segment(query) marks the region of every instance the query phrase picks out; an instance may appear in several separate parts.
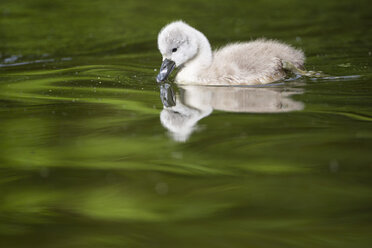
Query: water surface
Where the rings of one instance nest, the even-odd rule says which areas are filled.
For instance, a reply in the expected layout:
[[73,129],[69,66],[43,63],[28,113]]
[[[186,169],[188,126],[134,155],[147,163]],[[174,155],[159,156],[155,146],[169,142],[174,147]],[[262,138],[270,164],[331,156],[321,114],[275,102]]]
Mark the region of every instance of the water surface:
[[[270,247],[371,247],[372,167],[372,76],[371,72],[372,38],[370,28],[372,8],[368,1],[236,1],[113,1],[93,0],[57,1],[37,0],[33,1],[3,0],[0,4],[0,247]],[[156,46],[157,33],[164,24],[177,19],[185,20],[205,33],[214,48],[229,42],[261,37],[279,39],[304,50],[307,56],[307,69],[325,71],[329,76],[321,78],[300,78],[282,82],[266,88],[230,89],[187,89],[171,84],[177,99],[194,113],[188,133],[179,135],[165,124],[161,116],[164,111],[159,86],[154,79],[162,61]],[[234,99],[226,103],[217,99]]]

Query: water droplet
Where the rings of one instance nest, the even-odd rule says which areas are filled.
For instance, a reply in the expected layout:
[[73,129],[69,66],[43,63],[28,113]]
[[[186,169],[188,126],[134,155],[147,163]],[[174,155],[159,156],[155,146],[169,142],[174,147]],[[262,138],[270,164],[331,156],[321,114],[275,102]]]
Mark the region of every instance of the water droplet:
[[168,184],[164,182],[159,182],[155,185],[155,189],[156,193],[158,193],[160,195],[164,195],[168,193]]
[[339,168],[339,164],[337,160],[331,160],[329,163],[329,170],[333,173],[334,173],[338,172]]
[[172,154],[171,154],[173,158],[178,159],[182,159],[183,157],[183,153],[181,152],[172,152]]
[[49,176],[49,169],[46,167],[42,167],[44,168],[41,168],[39,172],[41,177],[45,178]]

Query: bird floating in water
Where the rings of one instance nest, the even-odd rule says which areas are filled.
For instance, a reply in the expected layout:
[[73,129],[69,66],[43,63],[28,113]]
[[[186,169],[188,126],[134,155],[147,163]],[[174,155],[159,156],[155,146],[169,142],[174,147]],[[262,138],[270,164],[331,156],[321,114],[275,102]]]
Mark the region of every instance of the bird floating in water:
[[159,32],[158,39],[158,47],[163,57],[163,61],[157,78],[157,82],[165,81],[175,67],[180,68],[175,79],[177,83],[204,85],[253,85],[270,83],[284,78],[287,71],[291,71],[297,74],[308,75],[309,72],[304,71],[304,65],[305,57],[302,51],[294,48],[289,45],[272,40],[260,39],[248,42],[242,42],[230,44],[213,52],[206,36],[199,31],[182,21],[176,21],[167,25]]

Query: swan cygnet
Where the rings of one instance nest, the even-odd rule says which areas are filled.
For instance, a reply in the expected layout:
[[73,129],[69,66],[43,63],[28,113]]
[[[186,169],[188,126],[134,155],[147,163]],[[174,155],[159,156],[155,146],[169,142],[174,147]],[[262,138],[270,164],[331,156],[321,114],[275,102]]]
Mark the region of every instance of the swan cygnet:
[[297,74],[303,73],[303,66],[305,57],[303,52],[288,45],[272,40],[259,39],[254,41],[230,44],[222,48],[212,52],[210,44],[207,38],[199,31],[182,21],[176,21],[165,26],[160,32],[158,36],[158,47],[163,57],[163,61],[157,78],[157,82],[161,82],[165,80],[176,66],[180,69],[176,77],[176,83],[207,85],[248,85],[267,84],[282,79],[286,76],[286,71],[292,71]]

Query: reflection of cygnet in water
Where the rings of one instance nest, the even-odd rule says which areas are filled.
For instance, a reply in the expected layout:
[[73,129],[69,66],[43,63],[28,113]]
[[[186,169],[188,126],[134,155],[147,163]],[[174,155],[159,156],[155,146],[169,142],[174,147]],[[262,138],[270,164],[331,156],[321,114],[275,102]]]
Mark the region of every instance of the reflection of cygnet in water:
[[204,93],[195,91],[196,96],[194,96],[197,101],[195,102],[188,102],[191,104],[184,103],[183,98],[189,94],[185,91],[181,92],[181,96],[175,97],[173,90],[169,84],[165,84],[161,86],[161,97],[164,107],[160,114],[160,118],[162,125],[170,131],[172,136],[175,141],[186,141],[190,135],[195,129],[195,126],[198,121],[212,113],[213,109],[208,103],[210,101],[207,94],[204,99],[202,95],[197,95]]
[[269,113],[286,112],[300,110],[304,109],[304,103],[294,100],[288,97],[295,94],[302,94],[304,90],[296,88],[266,87],[262,88],[256,87],[216,87],[194,86],[189,85],[180,87],[180,92],[176,100],[173,90],[168,83],[161,86],[161,96],[164,107],[160,115],[160,119],[163,126],[169,130],[174,140],[179,141],[186,141],[194,130],[197,122],[201,119],[211,114],[213,110],[218,110],[232,112],[259,113]]

